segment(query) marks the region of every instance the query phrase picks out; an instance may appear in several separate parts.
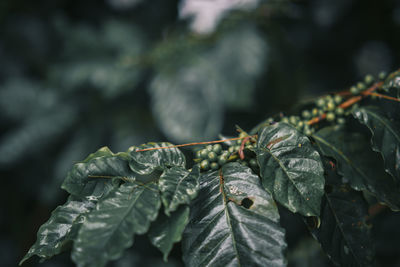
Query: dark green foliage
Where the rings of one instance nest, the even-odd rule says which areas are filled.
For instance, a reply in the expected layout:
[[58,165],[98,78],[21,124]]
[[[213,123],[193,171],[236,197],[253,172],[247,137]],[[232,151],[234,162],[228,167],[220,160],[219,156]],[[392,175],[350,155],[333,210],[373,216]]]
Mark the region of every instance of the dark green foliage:
[[334,171],[328,169],[327,188],[322,201],[321,210],[321,224],[311,226],[311,232],[320,243],[322,248],[337,266],[373,266],[374,258],[374,249],[371,238],[370,230],[371,226],[367,225],[366,219],[368,215],[367,203],[364,199],[361,192],[354,191],[347,185],[340,183],[340,177]]
[[392,177],[384,171],[383,164],[380,156],[371,150],[367,137],[359,133],[350,130],[342,126],[326,127],[312,136],[319,146],[322,152],[326,156],[332,157],[337,161],[339,175],[343,176],[343,181],[350,184],[355,190],[367,190],[373,194],[381,201],[387,204],[394,210],[399,210],[400,206],[400,199],[398,196],[398,186],[393,177]]
[[400,127],[399,122],[388,119],[377,107],[365,107],[354,110],[354,115],[359,121],[370,129],[372,136],[371,141],[373,150],[381,153],[385,163],[385,170],[389,173],[400,183]]
[[[3,230],[0,240],[0,257],[4,266],[16,264],[8,258],[18,257],[28,250],[20,263],[32,264],[36,255],[42,261],[68,250],[45,264],[66,267],[70,254],[76,266],[179,266],[184,263],[188,266],[324,266],[328,260],[339,266],[372,266],[377,259],[378,266],[398,266],[399,217],[386,223],[385,219],[400,209],[399,151],[400,87],[399,71],[371,76],[382,69],[386,71],[398,64],[400,43],[398,14],[400,6],[396,1],[334,1],[314,1],[306,5],[301,1],[260,1],[251,8],[232,5],[223,10],[214,30],[205,34],[186,27],[199,24],[203,8],[185,9],[187,3],[209,4],[216,11],[213,1],[188,0],[170,1],[117,0],[95,1],[20,1],[5,1],[1,4],[0,77],[0,166],[3,185],[0,224]],[[168,142],[139,144],[152,140],[164,140],[178,143],[208,141],[212,142],[179,149]],[[310,234],[296,224],[303,216],[316,240],[312,243]],[[220,131],[236,138],[214,144]],[[67,203],[56,208],[46,223],[46,213],[67,197],[61,193],[68,194]],[[311,96],[326,95],[294,103],[298,95]],[[313,260],[293,264],[293,255]],[[101,146],[108,146],[118,154],[105,147],[83,159],[85,155]],[[8,257],[14,242],[18,244],[18,252]],[[27,233],[38,229],[36,242]],[[8,243],[10,231],[17,237]],[[257,125],[249,136],[245,130]],[[239,133],[237,138],[233,130],[235,123]],[[54,190],[62,184],[63,190]]]

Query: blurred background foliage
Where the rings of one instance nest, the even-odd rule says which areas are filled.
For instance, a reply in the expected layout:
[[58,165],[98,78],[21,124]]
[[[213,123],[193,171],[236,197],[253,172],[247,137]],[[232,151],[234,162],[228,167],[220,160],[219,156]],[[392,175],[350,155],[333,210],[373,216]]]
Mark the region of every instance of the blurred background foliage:
[[[297,102],[329,92],[345,89],[368,73],[376,75],[380,70],[391,71],[400,66],[400,1],[348,0],[146,0],[106,0],[102,1],[52,0],[5,0],[0,3],[0,171],[1,178],[0,247],[1,266],[15,266],[36,238],[35,233],[56,206],[64,202],[66,194],[58,188],[71,165],[102,146],[108,146],[114,151],[125,151],[129,146],[151,141],[170,141],[176,143],[218,139],[218,134],[235,135],[235,124],[248,130],[270,115],[279,111],[288,112]],[[330,266],[318,245],[311,238],[301,220],[282,210],[282,222],[287,232],[289,266]],[[373,220],[379,266],[399,266],[400,215],[383,212]],[[150,247],[147,237],[139,237],[127,255],[113,266],[178,266],[182,265],[179,245],[175,247],[168,263],[163,263],[161,253]],[[69,254],[64,254],[42,264],[41,266],[70,266]],[[32,259],[25,266],[35,266],[39,263]]]

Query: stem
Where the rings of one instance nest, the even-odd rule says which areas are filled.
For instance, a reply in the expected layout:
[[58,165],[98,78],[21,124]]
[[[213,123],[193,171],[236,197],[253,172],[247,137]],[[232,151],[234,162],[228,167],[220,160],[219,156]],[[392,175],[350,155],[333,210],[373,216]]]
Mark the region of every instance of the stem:
[[212,144],[225,142],[227,141],[231,141],[243,139],[248,137],[252,137],[254,138],[258,135],[253,135],[251,136],[241,137],[231,138],[220,140],[213,141],[199,142],[190,143],[175,145],[168,146],[162,147],[156,147],[143,149],[137,150],[134,152],[139,152],[155,150],[162,149],[167,149],[181,147],[199,145]]

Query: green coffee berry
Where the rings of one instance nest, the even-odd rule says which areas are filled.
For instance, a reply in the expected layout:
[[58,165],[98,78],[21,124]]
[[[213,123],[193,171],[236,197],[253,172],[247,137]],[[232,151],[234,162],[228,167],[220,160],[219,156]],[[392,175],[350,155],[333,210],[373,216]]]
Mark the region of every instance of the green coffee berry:
[[334,121],[335,119],[335,114],[331,112],[328,112],[326,115],[326,120],[330,122]]
[[213,146],[211,145],[207,145],[206,148],[208,151],[212,151],[213,150]]
[[228,149],[229,154],[230,153],[234,153],[235,151],[235,146],[230,146]]
[[296,117],[297,116],[290,116],[289,121],[292,125],[296,125],[298,120]]
[[374,82],[375,78],[370,74],[367,74],[364,79],[365,84],[370,85]]
[[340,124],[345,124],[345,119],[341,117],[337,119],[337,123]]
[[202,162],[201,160],[200,167],[201,169],[205,171],[209,169],[210,167],[209,161],[207,160],[203,160]]
[[365,90],[366,89],[366,85],[362,82],[358,82],[356,86],[358,87],[356,88],[360,91],[358,92]]
[[325,105],[325,100],[322,98],[321,98],[317,100],[315,104],[316,104],[316,106],[321,108],[322,107]]
[[240,145],[236,145],[238,146],[234,146],[234,151],[236,151],[234,152],[239,151],[240,147]]
[[212,170],[218,170],[219,168],[219,164],[215,162],[212,162],[210,166]]
[[311,114],[312,112],[312,116],[315,117],[319,115],[319,110],[317,108],[313,108]]
[[357,95],[359,93],[359,89],[357,87],[353,86],[350,88],[350,93],[354,95]]
[[384,80],[386,78],[387,74],[385,71],[381,71],[378,76],[378,77],[380,80]]
[[344,113],[344,109],[340,107],[338,107],[337,109],[336,107],[335,113],[338,115],[343,115]]
[[305,135],[312,135],[313,131],[312,133],[311,129],[307,128],[309,129],[305,129],[304,132]]
[[200,158],[206,159],[208,156],[209,151],[207,149],[203,149],[201,150],[200,151]]
[[339,95],[335,95],[334,97],[334,101],[336,104],[340,104],[342,102],[343,98]]
[[311,117],[311,113],[307,110],[303,110],[302,113],[302,117],[306,119],[309,119]]
[[281,120],[281,122],[285,123],[289,123],[289,119],[287,117],[283,117]]
[[208,153],[208,159],[213,162],[213,161],[217,161],[218,157],[216,153],[212,151]]
[[195,152],[195,158],[201,158],[201,150],[199,150]]
[[215,144],[213,147],[213,152],[217,153],[215,154],[220,154],[222,151],[222,146],[219,144]]
[[303,121],[300,121],[298,122],[296,127],[300,129],[302,129],[304,126],[305,125]]
[[223,165],[227,162],[228,158],[227,160],[227,156],[223,155],[222,155],[218,157],[218,164],[222,166]]
[[258,167],[257,160],[253,158],[251,160],[250,158],[249,165],[252,167]]
[[333,101],[329,101],[329,103],[328,101],[325,107],[326,110],[329,111],[333,111],[335,108],[335,103]]

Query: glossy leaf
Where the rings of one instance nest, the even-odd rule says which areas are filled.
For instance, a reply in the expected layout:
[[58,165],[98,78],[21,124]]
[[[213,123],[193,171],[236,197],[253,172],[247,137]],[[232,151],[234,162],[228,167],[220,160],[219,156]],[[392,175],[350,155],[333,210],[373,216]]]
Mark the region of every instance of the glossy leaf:
[[393,91],[397,92],[397,97],[400,98],[400,72],[399,70],[394,72],[389,75],[388,76],[384,82],[383,86],[382,84],[382,89],[388,92],[392,90],[395,90]]
[[58,207],[53,211],[49,220],[40,227],[37,234],[37,239],[34,245],[29,250],[25,257],[21,260],[20,265],[35,254],[41,258],[46,259],[62,252],[68,243],[74,240],[82,223],[82,215],[86,214],[96,206],[92,201],[86,200],[82,201],[71,196],[70,196],[67,202],[63,205]]
[[400,202],[398,186],[392,177],[384,171],[383,163],[379,155],[371,150],[367,138],[361,134],[349,131],[343,127],[337,126],[335,127],[326,127],[314,134],[313,137],[319,146],[323,154],[326,156],[335,158],[337,162],[339,175],[343,176],[344,182],[350,183],[351,187],[356,190],[368,190],[380,200],[388,205],[394,210],[400,210]]
[[109,180],[116,177],[123,178],[134,179],[136,175],[129,167],[129,156],[125,153],[113,154],[107,147],[103,147],[96,152],[88,156],[83,162],[77,163],[73,166],[72,170],[68,172],[68,173],[61,187],[72,195],[89,198],[94,200],[100,198],[108,192],[113,189],[113,183]]
[[198,178],[200,174],[199,166],[195,165],[192,171],[190,172],[180,167],[173,167],[167,170],[160,176],[159,183],[159,188],[161,192],[161,198],[164,205],[165,214],[169,216],[171,212],[175,211],[179,205],[184,204],[188,204],[197,196],[198,190]]
[[129,153],[132,158],[130,162],[130,166],[132,170],[138,173],[143,175],[150,174],[155,170],[162,170],[166,167],[170,167],[175,166],[185,168],[185,157],[183,153],[177,148],[160,149],[156,149],[147,151],[135,151],[142,149],[163,147],[172,146],[172,143],[163,142],[161,143],[150,143],[144,144],[136,148],[130,150]]
[[171,216],[169,217],[160,212],[158,218],[152,225],[149,231],[148,235],[150,240],[152,244],[160,250],[163,254],[164,261],[167,261],[168,256],[173,247],[174,243],[181,241],[182,235],[184,230],[186,226],[189,221],[189,214],[190,210],[188,206],[184,205],[179,207],[176,211],[172,212]]
[[220,171],[208,172],[201,175],[199,180],[200,186],[199,196],[191,204],[191,217],[182,241],[183,253],[183,260],[187,266],[285,266],[283,251],[286,247],[284,239],[284,231],[279,225],[279,214],[275,203],[270,194],[264,190],[257,175],[253,174],[249,168],[236,163],[230,163],[223,166]]
[[330,171],[331,180],[334,182],[328,186],[330,191],[324,194],[321,210],[321,223],[319,227],[312,229],[313,236],[319,241],[323,249],[334,263],[339,266],[373,266],[374,250],[371,238],[370,228],[366,223],[366,219],[368,215],[368,206],[363,197],[362,193],[353,190],[347,185],[340,184],[340,177],[332,171]]
[[294,128],[284,123],[279,123],[261,129],[258,135],[257,149],[256,153],[263,185],[268,191],[272,193],[275,200],[293,212],[298,212],[303,215],[308,216],[319,216],[321,199],[323,194],[324,180],[322,163],[319,154],[313,147],[308,138]]
[[385,170],[393,176],[400,183],[400,127],[397,122],[390,120],[376,107],[364,107],[358,109],[353,112],[354,115],[360,122],[368,127],[372,134],[371,141],[373,150],[382,154],[385,164]]
[[139,185],[135,183],[124,183],[120,187],[109,193],[109,195],[99,201],[95,209],[87,217],[80,229],[73,246],[72,259],[79,266],[103,266],[110,260],[114,260],[120,257],[126,248],[130,247],[133,243],[133,238],[134,234],[145,234],[150,227],[150,223],[156,219],[161,203],[157,186],[153,183],[143,185]]

